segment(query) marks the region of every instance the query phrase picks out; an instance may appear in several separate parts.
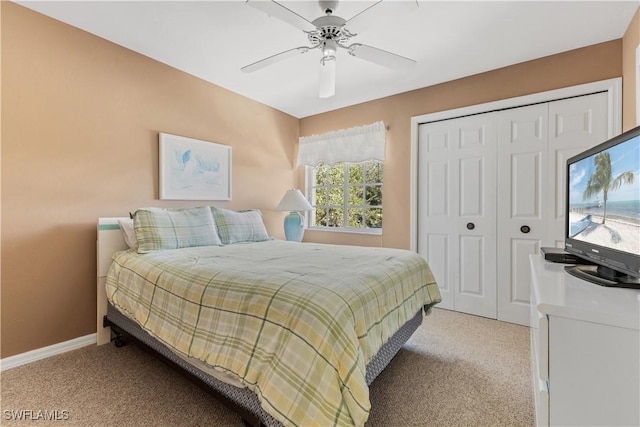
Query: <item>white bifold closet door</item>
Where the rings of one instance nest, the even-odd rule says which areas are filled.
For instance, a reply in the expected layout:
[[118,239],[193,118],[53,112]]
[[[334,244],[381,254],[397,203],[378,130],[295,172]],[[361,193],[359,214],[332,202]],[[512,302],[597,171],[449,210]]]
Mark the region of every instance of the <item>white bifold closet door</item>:
[[528,325],[530,280],[528,257],[542,246],[562,246],[564,239],[565,168],[566,159],[607,139],[608,129],[607,94],[600,93],[419,125],[418,152],[418,251],[427,259],[433,270],[443,297],[441,307],[511,322]]
[[495,318],[496,308],[496,174],[496,113],[487,113],[474,116],[421,125],[419,129],[418,220],[418,252],[427,259],[438,282],[443,299],[441,307]]

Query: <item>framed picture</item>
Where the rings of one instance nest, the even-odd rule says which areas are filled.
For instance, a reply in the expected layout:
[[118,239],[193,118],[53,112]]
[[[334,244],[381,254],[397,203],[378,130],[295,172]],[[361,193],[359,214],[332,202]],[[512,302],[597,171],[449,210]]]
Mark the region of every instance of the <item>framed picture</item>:
[[159,187],[160,199],[167,200],[231,200],[231,147],[215,143],[164,133],[159,133]]

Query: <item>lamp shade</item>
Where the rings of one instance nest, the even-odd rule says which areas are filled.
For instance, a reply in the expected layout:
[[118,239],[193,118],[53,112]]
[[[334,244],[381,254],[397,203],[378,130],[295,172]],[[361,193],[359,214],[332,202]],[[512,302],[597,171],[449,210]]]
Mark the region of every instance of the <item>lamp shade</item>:
[[284,196],[278,205],[276,209],[282,211],[308,211],[314,209],[312,207],[304,196],[299,190],[295,189],[291,189],[286,192]]

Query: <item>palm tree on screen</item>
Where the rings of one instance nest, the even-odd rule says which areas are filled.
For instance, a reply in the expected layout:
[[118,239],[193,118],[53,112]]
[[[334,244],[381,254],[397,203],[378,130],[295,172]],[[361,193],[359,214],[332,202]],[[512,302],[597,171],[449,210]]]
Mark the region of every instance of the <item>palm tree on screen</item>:
[[602,224],[604,224],[606,219],[608,192],[616,190],[623,184],[632,184],[634,180],[634,173],[630,171],[621,172],[615,179],[612,175],[610,153],[606,151],[596,155],[594,161],[595,165],[595,169],[588,182],[583,194],[583,200],[589,199],[601,192],[603,193],[603,217]]

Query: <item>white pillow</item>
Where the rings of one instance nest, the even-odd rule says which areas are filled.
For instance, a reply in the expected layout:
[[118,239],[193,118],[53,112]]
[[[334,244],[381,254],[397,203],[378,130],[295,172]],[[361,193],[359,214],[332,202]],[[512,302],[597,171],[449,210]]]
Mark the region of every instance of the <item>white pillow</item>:
[[138,249],[138,243],[135,232],[133,219],[128,218],[118,219],[118,223],[124,239],[129,248],[136,250]]

